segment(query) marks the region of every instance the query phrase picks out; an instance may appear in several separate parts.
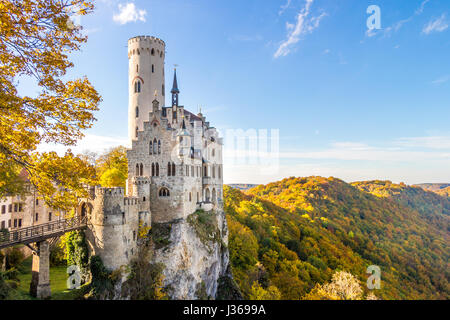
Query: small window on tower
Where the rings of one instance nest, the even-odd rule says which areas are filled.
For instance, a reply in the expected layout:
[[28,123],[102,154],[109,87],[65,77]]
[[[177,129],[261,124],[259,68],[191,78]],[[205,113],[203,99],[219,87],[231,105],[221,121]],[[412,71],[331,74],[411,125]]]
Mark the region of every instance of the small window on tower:
[[155,55],[155,51],[152,47],[151,54],[153,57]]
[[154,71],[155,69],[153,63],[152,66],[152,73],[156,72]]
[[136,118],[139,117],[139,107],[136,107],[135,112],[136,116],[135,114]]
[[136,72],[139,72],[139,65],[137,63],[136,68]]

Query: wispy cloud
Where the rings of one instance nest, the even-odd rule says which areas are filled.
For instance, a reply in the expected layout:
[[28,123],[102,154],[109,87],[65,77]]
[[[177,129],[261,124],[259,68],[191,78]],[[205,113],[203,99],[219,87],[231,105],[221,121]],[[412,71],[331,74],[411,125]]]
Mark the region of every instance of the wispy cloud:
[[129,3],[125,4],[120,4],[118,5],[119,11],[119,13],[113,15],[113,20],[118,23],[122,25],[126,24],[130,22],[135,22],[139,21],[144,22],[146,21],[145,17],[147,13],[145,9],[138,9],[134,3]]
[[297,15],[295,24],[287,23],[286,26],[288,32],[287,39],[280,44],[277,50],[274,55],[274,58],[279,58],[279,57],[288,55],[291,51],[293,46],[299,42],[303,36],[307,34],[312,33],[315,29],[319,27],[320,22],[327,14],[323,13],[318,16],[311,16],[311,7],[314,1],[315,0],[306,0],[306,4],[300,11]]
[[279,15],[282,15],[287,8],[289,8],[290,5],[292,0],[287,0],[287,2],[283,5],[280,7]]
[[422,14],[424,11],[426,4],[431,0],[425,0],[423,1],[422,1],[420,6],[414,11],[413,15],[405,19],[400,20],[388,27],[380,30],[373,29],[371,30],[367,30],[366,35],[368,37],[372,37],[381,33],[382,34],[387,37],[388,37],[393,33],[398,32],[403,26],[404,25],[411,21],[416,17]]
[[446,22],[446,17],[445,13],[438,18],[432,20],[423,27],[422,33],[426,34],[427,35],[434,32],[442,32],[446,30],[449,26],[447,20]]
[[433,81],[432,80],[432,84],[442,84],[448,82],[450,79],[450,75],[446,75],[444,76],[443,76]]

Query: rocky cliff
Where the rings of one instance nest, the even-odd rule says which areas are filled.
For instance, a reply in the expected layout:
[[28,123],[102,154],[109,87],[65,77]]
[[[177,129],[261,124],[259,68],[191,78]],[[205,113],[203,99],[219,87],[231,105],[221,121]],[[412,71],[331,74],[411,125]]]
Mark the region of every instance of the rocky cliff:
[[[155,244],[154,262],[164,264],[164,284],[171,299],[199,299],[220,298],[218,292],[230,292],[229,288],[219,288],[219,282],[222,286],[226,283],[234,283],[229,269],[228,230],[224,210],[206,212],[199,210],[184,219],[179,219],[165,224],[153,224],[152,229],[152,237]],[[232,292],[236,292],[235,296],[239,298],[238,289],[232,287]]]

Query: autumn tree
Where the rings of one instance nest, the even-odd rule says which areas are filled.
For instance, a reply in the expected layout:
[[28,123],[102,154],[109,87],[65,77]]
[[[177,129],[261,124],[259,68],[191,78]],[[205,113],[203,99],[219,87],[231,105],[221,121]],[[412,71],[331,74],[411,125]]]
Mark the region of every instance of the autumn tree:
[[126,147],[120,146],[111,149],[105,153],[100,156],[96,161],[96,166],[97,176],[99,179],[99,183],[104,187],[125,187],[125,183],[128,175],[128,163],[126,151]]
[[349,273],[344,271],[338,271],[333,274],[332,281],[323,285],[318,285],[306,296],[305,300],[361,300],[363,297],[363,290],[359,281],[359,280]]
[[[67,55],[78,50],[87,39],[82,33],[82,27],[75,27],[71,20],[74,15],[82,16],[91,13],[94,7],[92,0],[0,0],[0,187],[0,197],[13,193],[23,192],[23,185],[18,183],[20,174],[25,170],[29,180],[49,206],[68,211],[74,204],[79,196],[85,196],[84,183],[88,182],[95,172],[93,167],[88,165],[84,159],[74,155],[69,149],[63,157],[54,152],[40,153],[36,150],[41,143],[55,143],[70,147],[83,137],[83,130],[91,127],[95,119],[93,114],[102,99],[86,77],[72,80],[65,79],[68,70],[74,66]],[[34,96],[22,95],[18,88],[19,81],[26,78],[34,80],[40,91]]]

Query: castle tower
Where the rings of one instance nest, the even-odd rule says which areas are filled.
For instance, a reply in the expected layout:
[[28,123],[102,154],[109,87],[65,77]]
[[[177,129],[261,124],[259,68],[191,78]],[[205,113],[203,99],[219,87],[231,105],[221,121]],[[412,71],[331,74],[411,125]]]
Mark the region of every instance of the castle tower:
[[164,58],[165,60],[165,43],[160,39],[150,36],[138,36],[128,40],[129,76],[129,113],[128,118],[129,140],[135,140],[137,136],[137,131],[142,131],[144,121],[149,121],[149,112],[151,112],[153,107],[153,101],[156,99],[161,107],[165,105]]

